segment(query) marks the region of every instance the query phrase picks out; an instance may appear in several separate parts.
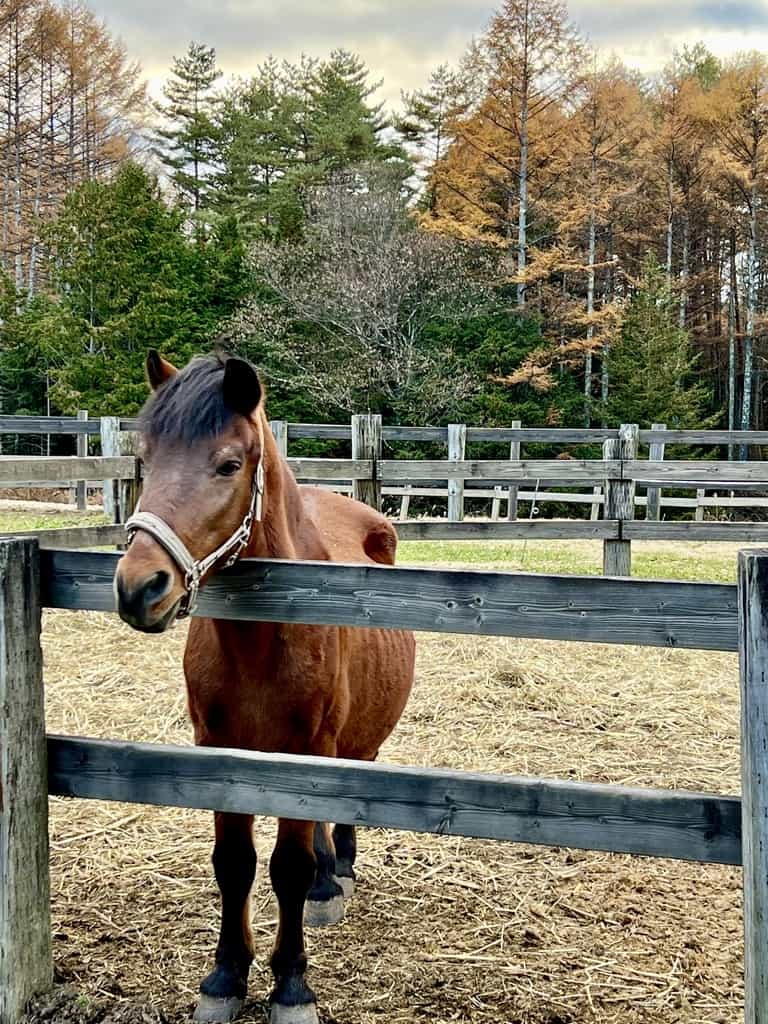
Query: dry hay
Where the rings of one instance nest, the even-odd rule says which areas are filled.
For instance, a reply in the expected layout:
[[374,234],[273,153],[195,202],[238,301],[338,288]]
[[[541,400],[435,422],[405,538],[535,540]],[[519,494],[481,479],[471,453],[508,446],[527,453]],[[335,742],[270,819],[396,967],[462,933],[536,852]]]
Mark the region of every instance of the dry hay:
[[[399,1024],[421,1021],[485,1024],[661,1024],[724,1024],[741,1019],[740,871],[728,868],[374,830],[360,833],[359,888],[341,927],[308,935],[310,974],[325,1024]],[[381,757],[395,762],[734,793],[738,791],[738,689],[734,655],[449,636],[420,636],[417,685],[404,719]],[[211,821],[207,813],[80,801],[52,801],[53,928],[57,975],[80,995],[41,1003],[36,1019],[145,1024],[186,1019],[213,952],[217,931],[217,894],[210,867]],[[182,626],[164,638],[139,637],[108,615],[48,612],[44,630],[49,731],[176,743],[189,743],[181,668]],[[273,822],[256,822],[260,865],[252,903],[257,953],[250,991],[261,1000],[269,990],[268,958],[277,919],[265,868],[271,847]],[[249,1004],[250,1019],[265,1020],[263,1001]]]

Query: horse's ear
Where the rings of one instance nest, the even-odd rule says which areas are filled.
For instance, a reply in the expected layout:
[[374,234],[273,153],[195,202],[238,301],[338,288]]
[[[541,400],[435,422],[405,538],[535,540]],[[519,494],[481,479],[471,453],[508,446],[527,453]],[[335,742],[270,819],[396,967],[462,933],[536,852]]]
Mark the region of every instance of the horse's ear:
[[234,412],[247,417],[251,415],[262,399],[263,391],[257,372],[247,361],[236,358],[230,358],[226,360],[223,383],[223,394],[225,405]]
[[169,379],[177,374],[178,370],[173,364],[162,358],[157,350],[152,349],[148,353],[145,366],[147,378],[152,390],[156,390]]

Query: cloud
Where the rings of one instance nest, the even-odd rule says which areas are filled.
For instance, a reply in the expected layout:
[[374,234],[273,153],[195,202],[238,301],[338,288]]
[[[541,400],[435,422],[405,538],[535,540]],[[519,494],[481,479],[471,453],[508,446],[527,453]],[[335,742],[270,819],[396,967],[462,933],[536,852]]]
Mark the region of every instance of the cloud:
[[[125,42],[130,54],[140,60],[156,92],[175,55],[181,55],[191,39],[214,46],[225,73],[246,75],[270,54],[291,60],[303,52],[322,57],[338,46],[358,52],[371,68],[373,80],[384,79],[381,96],[389,106],[396,104],[401,88],[414,89],[425,83],[431,70],[443,61],[456,62],[472,37],[482,32],[497,4],[488,0],[280,0],[216,0],[172,0],[163,4],[153,0],[90,0],[90,5]],[[742,49],[768,48],[768,0],[593,0],[570,0],[570,17],[601,50],[614,51],[629,64],[646,72],[656,71],[666,63],[675,47],[702,40],[721,57]]]

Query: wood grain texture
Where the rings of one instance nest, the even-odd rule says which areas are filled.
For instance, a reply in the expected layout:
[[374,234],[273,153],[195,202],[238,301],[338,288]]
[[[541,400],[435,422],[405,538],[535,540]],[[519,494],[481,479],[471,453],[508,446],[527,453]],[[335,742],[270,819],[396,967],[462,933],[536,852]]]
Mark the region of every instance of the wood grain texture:
[[730,482],[768,484],[768,462],[686,461],[669,461],[659,462],[628,460],[623,465],[623,478],[667,487],[670,483],[689,483],[693,485],[713,489],[719,487],[727,489]]
[[355,479],[366,480],[372,480],[373,464],[371,460],[361,459],[355,459],[289,458],[287,462],[297,479],[304,481],[329,481],[350,482]]
[[640,430],[640,442],[645,445],[658,441],[674,444],[697,445],[720,445],[744,443],[750,445],[763,445],[768,444],[768,431],[686,430],[668,430],[660,431],[654,423],[651,430]]
[[[118,417],[100,417],[100,428],[101,450],[103,457],[117,458],[121,456],[120,437],[120,421]],[[109,473],[105,470],[102,488],[104,514],[113,523],[118,521],[119,495],[115,482],[117,478],[115,474]]]
[[288,755],[49,737],[50,793],[80,797],[198,808],[426,832],[710,862],[740,863],[740,806],[736,798],[496,775],[488,775]]
[[412,520],[406,523],[399,522],[395,523],[399,538],[403,540],[483,540],[488,541],[530,539],[554,540],[559,539],[614,539],[619,537],[619,525],[617,521],[551,520],[527,520],[507,522],[477,522],[465,519],[461,524],[455,524],[445,521]]
[[[78,480],[75,487],[75,502],[79,511],[83,512],[87,510],[87,482],[84,480]],[[88,435],[84,432],[77,435],[76,440],[76,454],[78,458],[82,458],[87,457],[89,453]],[[87,410],[79,410],[77,414],[78,421],[85,422],[89,419]]]
[[446,480],[452,475],[461,475],[464,479],[489,480],[501,484],[508,481],[521,480],[547,482],[556,480],[567,484],[602,480],[606,475],[621,478],[621,463],[617,461],[608,463],[600,460],[549,460],[493,461],[466,460],[460,463],[451,463],[441,460],[382,460],[379,473],[384,481],[402,480],[413,483],[419,480]]
[[[652,521],[660,521],[661,495],[661,489],[657,487],[647,489],[647,506],[646,519]],[[665,442],[655,440],[650,443],[649,460],[655,462],[664,461],[665,453]],[[654,435],[658,433],[665,434],[666,430],[666,425],[661,423],[653,423],[652,428]]]
[[642,521],[624,525],[623,536],[630,540],[664,540],[701,541],[740,543],[755,543],[768,542],[768,523],[690,522],[692,521],[651,523]]
[[105,459],[97,457],[78,458],[74,456],[55,457],[41,456],[30,457],[22,456],[0,456],[0,486],[10,487],[17,485],[19,481],[42,481],[68,483],[80,479],[98,479],[103,473],[117,479],[132,479],[135,472],[135,458],[111,458]]
[[[508,499],[507,520],[514,523],[518,518],[520,493],[517,485],[513,484],[509,486]],[[510,461],[515,462],[521,461],[522,457],[522,445],[521,441],[517,439],[513,439],[510,443]],[[512,430],[516,430],[521,428],[521,420],[514,420],[511,425]]]
[[[461,522],[464,517],[464,496],[465,486],[463,476],[457,475],[448,478],[448,518],[450,522]],[[466,453],[467,427],[462,424],[451,424],[448,428],[448,460],[458,464],[464,462]]]
[[288,452],[288,424],[283,420],[271,420],[270,425],[271,431],[277,445],[279,453],[283,458],[287,458]]
[[0,542],[0,1024],[16,1024],[29,998],[50,988],[53,978],[51,950],[50,895],[48,851],[47,759],[43,697],[39,563],[36,543],[27,539]]
[[355,475],[353,482],[352,497],[380,511],[382,506],[381,481],[378,474],[378,467],[382,454],[382,419],[380,415],[361,415],[352,417],[352,460],[365,460],[370,468],[365,475]]
[[[623,524],[634,519],[635,495],[635,484],[622,473],[618,479],[610,476],[606,477],[604,514],[607,519],[616,520]],[[622,535],[617,540],[609,539],[603,542],[603,562],[604,574],[608,576],[631,576],[631,542]],[[635,459],[637,454],[639,427],[634,424],[625,424],[620,428],[619,439],[606,441],[604,445],[604,456],[606,460],[617,459],[624,465],[627,460]]]
[[[415,630],[734,651],[737,643],[736,588],[730,585],[504,573],[493,573],[302,562],[246,560],[212,578],[201,591],[199,615],[212,618],[350,625],[360,627],[406,628]],[[113,553],[46,551],[41,553],[44,606],[114,611],[113,576],[118,556]]]
[[768,1019],[768,855],[768,665],[768,551],[740,552],[738,585],[740,640],[742,782],[743,806],[742,810],[744,885],[745,970],[745,1024],[764,1024]]
[[121,524],[105,524],[85,527],[67,527],[42,530],[0,534],[0,540],[25,538],[37,540],[41,549],[75,549],[111,546],[126,543],[125,527]]
[[97,435],[99,431],[98,420],[84,421],[70,417],[0,416],[0,433],[25,434],[82,434]]

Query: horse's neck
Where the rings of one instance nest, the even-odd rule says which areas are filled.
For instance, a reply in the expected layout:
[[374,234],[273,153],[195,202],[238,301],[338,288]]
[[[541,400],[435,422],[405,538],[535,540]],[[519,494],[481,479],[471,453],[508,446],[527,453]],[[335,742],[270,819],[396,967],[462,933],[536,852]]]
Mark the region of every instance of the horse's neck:
[[280,453],[264,413],[260,411],[263,442],[263,457],[265,476],[263,518],[261,523],[255,525],[245,557],[322,560],[328,557],[320,535],[313,521],[307,515],[298,485],[287,463]]

